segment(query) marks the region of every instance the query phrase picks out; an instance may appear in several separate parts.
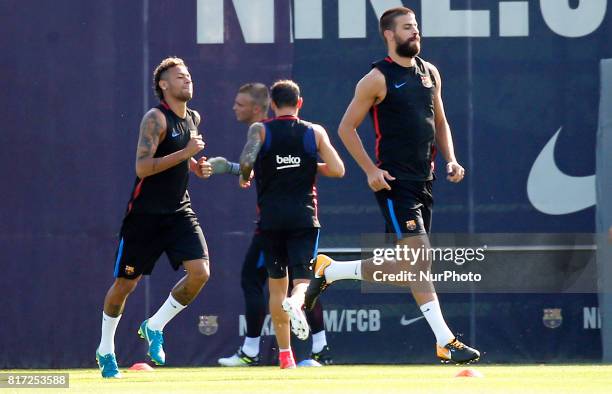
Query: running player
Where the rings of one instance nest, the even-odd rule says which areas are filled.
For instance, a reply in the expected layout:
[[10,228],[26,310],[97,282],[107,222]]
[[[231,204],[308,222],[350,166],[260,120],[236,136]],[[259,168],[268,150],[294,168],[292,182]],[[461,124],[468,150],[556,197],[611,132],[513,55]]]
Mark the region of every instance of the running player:
[[[259,213],[259,226],[265,257],[264,261],[269,275],[270,309],[279,348],[280,368],[295,368],[295,362],[290,346],[289,319],[291,319],[291,329],[301,340],[309,336],[309,327],[303,311],[304,294],[312,275],[307,262],[316,255],[320,225],[318,219],[315,180],[317,173],[331,177],[343,177],[344,165],[332,145],[324,128],[319,125],[306,122],[297,117],[303,102],[296,82],[286,80],[276,82],[271,88],[272,107],[276,118],[262,123],[258,122],[250,126],[246,143],[240,158],[240,186],[249,187],[252,171],[254,167]],[[292,277],[293,287],[291,297],[287,297],[289,277]],[[324,163],[317,163],[317,154],[321,157]]]
[[[435,66],[417,56],[420,51],[420,36],[414,12],[404,6],[385,11],[380,19],[380,32],[388,50],[388,56],[374,63],[371,71],[358,82],[354,96],[339,126],[339,134],[344,144],[366,175],[369,187],[374,192],[386,223],[387,232],[395,235],[398,244],[414,249],[429,248],[428,234],[430,230],[433,201],[432,195],[433,163],[437,146],[447,163],[446,168],[448,181],[459,183],[465,175],[464,169],[457,161],[454,151],[451,131],[445,115],[441,93],[441,77]],[[409,282],[413,296],[436,337],[438,358],[446,362],[467,363],[479,359],[480,353],[460,342],[445,323],[434,287],[430,280]],[[355,279],[375,282],[372,272],[382,269],[372,259],[347,262],[335,261],[324,255],[318,255],[313,268],[315,278],[308,289],[305,302],[307,308],[311,307],[323,290],[334,281],[342,279]],[[376,165],[365,151],[356,129],[369,111],[372,117],[376,133]],[[429,272],[432,263],[427,256],[403,267],[407,272]],[[402,267],[401,261],[387,261],[383,269],[391,271]]]
[[174,270],[184,269],[186,274],[174,287],[165,302],[154,315],[142,322],[137,333],[148,342],[148,355],[155,364],[164,366],[163,330],[167,323],[190,303],[197,296],[209,277],[209,260],[206,242],[197,218],[191,206],[187,185],[190,170],[203,179],[212,174],[212,167],[202,157],[198,162],[193,158],[205,145],[197,128],[201,119],[199,114],[186,106],[193,94],[193,86],[190,74],[183,60],[176,58],[165,58],[154,71],[154,90],[161,103],[147,112],[142,119],[136,157],[136,179],[122,224],[114,269],[115,280],[105,296],[100,343],[95,355],[104,378],[121,378],[115,355],[114,335],[129,294],[133,292],[143,275],[150,275],[159,257],[165,252]]
[[[257,366],[261,362],[259,357],[261,333],[267,312],[266,298],[264,294],[264,289],[268,276],[265,266],[260,234],[258,229],[256,229],[244,259],[241,272],[241,283],[245,304],[246,333],[243,344],[236,353],[231,356],[218,359],[220,365],[229,367],[248,366]],[[248,83],[240,87],[234,101],[233,109],[237,120],[248,125],[266,120],[270,102],[268,87],[261,83]],[[322,364],[332,364],[331,352],[327,344],[321,304],[317,302],[312,310],[306,312],[306,316],[312,332],[312,343],[311,358]],[[213,167],[213,174],[229,173],[239,176],[239,164],[230,162],[222,157],[215,157],[207,160]]]

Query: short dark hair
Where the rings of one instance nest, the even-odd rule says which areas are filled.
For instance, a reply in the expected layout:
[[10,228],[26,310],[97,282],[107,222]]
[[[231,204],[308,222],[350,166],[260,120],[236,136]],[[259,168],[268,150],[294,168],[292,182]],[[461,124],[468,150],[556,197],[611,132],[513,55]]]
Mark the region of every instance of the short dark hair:
[[300,96],[300,88],[294,81],[290,80],[280,80],[275,82],[272,86],[270,90],[271,98],[274,103],[278,108],[289,107],[296,107]]
[[159,82],[163,77],[165,72],[169,69],[176,66],[181,65],[186,66],[185,62],[181,59],[177,57],[169,57],[161,61],[161,62],[156,68],[153,73],[154,91],[156,96],[161,100],[163,99],[163,90],[159,86]]
[[238,93],[244,93],[249,95],[253,99],[254,103],[263,109],[264,114],[268,112],[270,101],[270,95],[267,87],[262,83],[253,82],[255,83],[248,83],[243,85],[239,88]]
[[395,19],[399,16],[410,14],[416,15],[412,9],[405,7],[396,7],[385,11],[380,18],[379,25],[379,31],[382,38],[386,45],[386,40],[384,34],[384,30],[394,30],[396,24]]

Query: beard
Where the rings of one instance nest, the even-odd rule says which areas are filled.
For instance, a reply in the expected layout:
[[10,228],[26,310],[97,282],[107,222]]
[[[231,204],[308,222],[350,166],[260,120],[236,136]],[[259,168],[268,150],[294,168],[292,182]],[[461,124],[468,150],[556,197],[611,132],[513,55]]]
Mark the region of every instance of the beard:
[[194,93],[181,90],[176,96],[176,98],[180,101],[187,102],[191,100]]
[[396,51],[397,55],[408,58],[412,58],[420,53],[420,42],[415,39],[408,39],[404,42],[400,42],[398,37],[395,36],[396,47]]

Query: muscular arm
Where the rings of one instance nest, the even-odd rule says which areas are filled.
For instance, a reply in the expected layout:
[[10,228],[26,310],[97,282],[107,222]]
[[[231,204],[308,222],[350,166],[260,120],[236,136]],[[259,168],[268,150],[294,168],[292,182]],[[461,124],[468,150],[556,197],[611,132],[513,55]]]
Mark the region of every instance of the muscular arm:
[[458,164],[455,154],[451,130],[446,117],[441,93],[442,83],[440,75],[436,67],[430,64],[431,70],[436,82],[436,86],[434,94],[434,110],[435,136],[436,146],[444,158],[447,162],[446,169],[448,175],[447,179],[452,182],[459,182],[463,179],[465,172],[464,168]]
[[329,177],[343,177],[345,173],[345,170],[343,162],[335,149],[331,144],[329,137],[325,129],[319,125],[313,125],[319,155],[323,161],[323,163],[318,163],[318,167],[317,170],[319,174]]
[[[191,171],[197,174],[198,174],[198,162],[195,158],[191,157],[189,161],[189,167]],[[193,111],[194,117],[193,115],[195,127],[198,127],[201,121],[201,117],[197,111]]]
[[265,138],[265,129],[262,123],[257,122],[250,125],[247,135],[247,140],[240,157],[240,172],[243,180],[248,180],[260,150]]
[[434,109],[435,135],[436,145],[442,155],[447,162],[456,162],[452,137],[450,127],[446,118],[441,93],[442,83],[440,75],[436,67],[430,64],[431,70],[436,82],[434,97]]
[[377,69],[374,69],[361,79],[358,83],[355,90],[355,94],[344,115],[340,123],[338,131],[340,137],[349,152],[364,172],[372,171],[376,167],[364,148],[356,129],[360,125],[372,106],[383,100],[386,90],[386,85],[384,77]]
[[344,115],[339,126],[338,132],[341,139],[347,149],[366,175],[369,187],[374,191],[378,191],[382,189],[391,189],[390,185],[385,181],[396,179],[385,170],[378,169],[365,150],[356,129],[361,123],[372,106],[376,105],[382,101],[386,94],[386,82],[384,77],[378,69],[372,69],[367,75],[360,80],[356,87],[355,94]]
[[165,137],[167,125],[163,115],[158,109],[152,109],[146,113],[141,122],[139,138],[137,149],[135,167],[137,176],[142,179],[148,176],[156,174],[174,166],[190,158],[192,155],[189,150],[184,149],[162,157],[154,158],[155,153],[159,144]]

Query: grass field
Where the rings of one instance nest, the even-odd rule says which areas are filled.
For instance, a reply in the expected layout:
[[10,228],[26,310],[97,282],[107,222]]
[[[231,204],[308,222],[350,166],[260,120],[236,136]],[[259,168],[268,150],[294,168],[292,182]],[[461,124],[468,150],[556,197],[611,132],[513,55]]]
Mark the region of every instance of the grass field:
[[122,370],[124,379],[103,380],[97,370],[84,369],[41,371],[5,371],[0,372],[68,372],[70,377],[70,389],[0,389],[0,393],[53,392],[92,393],[271,393],[306,393],[313,394],[360,393],[454,393],[519,393],[523,394],[540,393],[612,393],[612,365],[565,365],[559,366],[539,365],[521,366],[505,365],[501,366],[477,365],[470,367],[483,374],[484,378],[455,378],[454,374],[465,368],[457,366],[337,366],[317,368],[301,368],[283,371],[275,367],[237,368],[160,368],[150,372],[135,372]]

